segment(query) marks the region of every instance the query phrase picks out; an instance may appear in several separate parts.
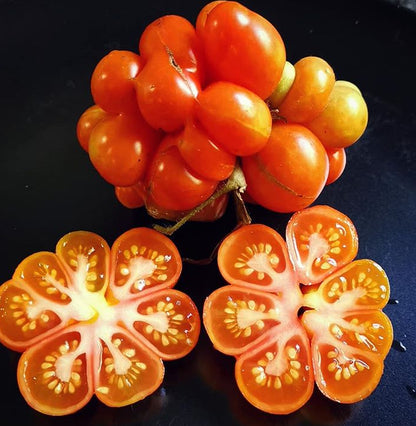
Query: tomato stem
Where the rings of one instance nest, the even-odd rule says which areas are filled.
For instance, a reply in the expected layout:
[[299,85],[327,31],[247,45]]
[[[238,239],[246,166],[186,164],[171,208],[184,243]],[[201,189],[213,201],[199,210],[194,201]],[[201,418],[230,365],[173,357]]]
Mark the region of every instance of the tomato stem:
[[181,227],[196,214],[202,210],[218,198],[230,192],[233,192],[236,205],[238,221],[239,224],[246,224],[251,223],[251,219],[248,213],[241,195],[246,190],[246,181],[240,165],[238,163],[234,169],[232,174],[227,180],[220,183],[214,193],[206,200],[191,210],[182,218],[173,225],[169,226],[154,225],[153,228],[158,231],[166,235],[171,235]]

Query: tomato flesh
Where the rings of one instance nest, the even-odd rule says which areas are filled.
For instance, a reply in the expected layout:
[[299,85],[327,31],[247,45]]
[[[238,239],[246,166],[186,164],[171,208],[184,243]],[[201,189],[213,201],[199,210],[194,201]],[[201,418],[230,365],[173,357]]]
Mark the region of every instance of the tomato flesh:
[[[221,274],[229,285],[217,289],[206,298],[203,311],[204,326],[215,348],[236,358],[235,377],[240,391],[251,404],[263,411],[275,414],[288,414],[302,407],[312,395],[314,380],[322,393],[332,400],[344,403],[353,403],[370,396],[382,377],[384,361],[392,345],[393,331],[390,320],[382,311],[389,298],[389,283],[386,274],[378,264],[369,259],[353,260],[356,254],[358,241],[354,226],[345,215],[327,206],[313,206],[295,213],[286,226],[286,243],[275,230],[264,225],[253,224],[240,227],[225,238],[218,251],[218,263]],[[300,290],[299,282],[309,283]],[[324,262],[328,262],[329,268],[320,268]],[[311,264],[319,259],[315,269]]]
[[64,415],[72,413],[83,407],[94,394],[108,406],[123,406],[141,400],[153,392],[163,380],[164,368],[162,360],[180,358],[190,352],[197,342],[200,326],[198,310],[187,295],[171,288],[175,285],[181,271],[181,258],[174,244],[165,236],[147,228],[134,228],[119,237],[111,249],[101,237],[93,233],[80,231],[67,234],[57,244],[56,253],[42,252],[30,256],[19,265],[12,279],[0,286],[0,341],[13,349],[23,351],[18,367],[18,383],[22,394],[30,405],[40,412],[51,415]]

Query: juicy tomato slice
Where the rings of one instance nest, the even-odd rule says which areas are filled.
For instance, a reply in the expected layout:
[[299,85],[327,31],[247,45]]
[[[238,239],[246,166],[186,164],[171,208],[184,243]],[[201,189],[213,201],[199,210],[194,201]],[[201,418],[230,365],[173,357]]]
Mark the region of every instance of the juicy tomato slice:
[[158,291],[146,296],[141,297],[134,303],[130,300],[127,306],[123,306],[121,313],[121,318],[124,324],[128,325],[129,330],[140,339],[145,339],[147,344],[157,355],[163,359],[170,360],[182,357],[189,353],[196,344],[199,336],[200,326],[198,311],[191,299],[185,294],[176,290],[170,289],[162,291]]
[[288,414],[302,407],[310,397],[313,391],[314,383],[309,343],[306,333],[297,320],[294,321],[285,329],[275,334],[273,338],[268,338],[261,344],[254,347],[237,358],[235,369],[236,380],[240,390],[247,400],[256,407],[264,411],[275,414]]
[[142,227],[144,228],[134,228],[126,232],[117,238],[111,249],[111,262],[112,266],[110,287],[113,297],[120,301],[145,291],[153,291],[165,288],[173,287],[178,279],[182,269],[182,263],[180,255],[175,245],[169,238],[154,230]]
[[377,386],[383,371],[383,361],[391,346],[393,335],[392,326],[389,319],[381,310],[389,299],[389,285],[387,277],[381,267],[371,260],[365,259],[352,262],[330,276],[314,291],[308,292],[304,297],[305,306],[313,309],[305,312],[302,317],[302,322],[311,337],[312,356],[317,385],[324,394],[333,400],[348,403],[356,402],[368,396]]
[[241,227],[226,237],[219,248],[218,255],[218,265],[221,273],[227,282],[249,288],[267,291],[279,292],[283,289],[296,292],[297,282],[284,240],[273,228],[260,224],[254,224]]
[[73,326],[72,329],[55,335],[30,348],[23,353],[19,361],[17,374],[20,391],[28,403],[37,410],[47,415],[65,415],[76,411],[82,407],[89,401],[93,394],[92,366],[86,353],[91,351],[88,340],[84,340]]
[[246,351],[248,347],[254,345],[273,329],[282,321],[284,315],[281,311],[281,302],[274,294],[252,290],[233,285],[219,288],[209,295],[204,303],[203,316],[204,325],[211,340],[216,348],[223,353],[230,355],[238,355]]
[[383,372],[383,361],[391,345],[393,332],[391,324],[388,318],[383,312],[376,310],[369,310],[344,313],[343,315],[331,315],[325,312],[313,311],[308,311],[303,314],[302,321],[309,334],[313,335],[311,343],[313,364],[316,383],[323,394],[333,400],[344,403],[354,403],[366,398],[377,386]]
[[299,281],[304,284],[309,285],[319,283],[333,272],[354,259],[358,250],[358,238],[356,230],[351,220],[344,214],[326,205],[317,205],[297,212],[290,218],[286,230],[286,239],[290,257],[294,265]]
[[95,376],[95,394],[102,402],[109,406],[119,407],[134,403],[144,398],[155,391],[160,385],[164,376],[164,368],[162,360],[151,350],[139,340],[120,327],[115,327],[109,336],[102,337],[96,348],[94,372]]
[[353,261],[325,279],[315,292],[304,295],[304,301],[305,305],[318,309],[322,309],[322,306],[326,306],[333,311],[343,311],[351,306],[356,310],[381,309],[386,305],[389,299],[390,290],[388,278],[384,270],[374,261],[367,259],[362,259]]
[[111,250],[105,241],[98,235],[83,231],[69,233],[60,239],[56,247],[56,253],[40,252],[28,257],[17,268],[13,278],[0,287],[0,341],[13,349],[24,351],[18,366],[18,382],[22,394],[30,405],[40,412],[51,415],[63,415],[73,413],[85,405],[94,393],[108,406],[122,406],[136,402],[153,392],[161,383],[164,373],[162,359],[175,359],[185,355],[195,346],[199,335],[200,323],[197,309],[189,297],[179,291],[168,289],[175,284],[181,271],[181,258],[175,246],[166,236],[148,228],[135,228],[117,238]]

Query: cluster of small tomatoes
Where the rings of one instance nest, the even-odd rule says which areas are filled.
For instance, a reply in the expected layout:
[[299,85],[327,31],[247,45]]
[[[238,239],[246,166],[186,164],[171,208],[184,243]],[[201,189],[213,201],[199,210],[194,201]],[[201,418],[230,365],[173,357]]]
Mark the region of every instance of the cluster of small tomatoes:
[[[77,127],[79,143],[89,154],[92,164],[104,179],[115,187],[116,196],[124,206],[134,208],[145,205],[149,213],[156,217],[176,219],[210,199],[222,182],[227,181],[237,167],[244,173],[247,200],[276,212],[294,212],[313,203],[326,185],[335,181],[344,170],[346,159],[345,148],[359,140],[367,125],[367,107],[360,91],[354,84],[336,79],[333,69],[324,59],[313,56],[304,57],[293,65],[287,60],[285,45],[278,31],[268,20],[237,2],[231,1],[213,1],[201,9],[194,25],[182,16],[166,15],[149,24],[140,36],[138,52],[114,50],[100,60],[92,74],[91,91],[94,102],[80,117]],[[197,219],[213,220],[221,215],[226,204],[226,195],[207,203]]]

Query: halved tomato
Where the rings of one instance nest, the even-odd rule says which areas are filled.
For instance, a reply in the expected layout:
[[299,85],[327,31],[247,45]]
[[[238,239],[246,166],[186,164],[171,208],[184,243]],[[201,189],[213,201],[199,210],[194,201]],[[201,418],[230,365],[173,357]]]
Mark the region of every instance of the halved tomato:
[[56,253],[40,252],[28,257],[17,268],[13,278],[0,287],[0,341],[14,350],[23,351],[18,367],[18,382],[22,395],[33,408],[48,415],[63,415],[72,413],[83,407],[94,394],[108,406],[123,406],[141,400],[158,388],[164,377],[163,359],[175,359],[186,355],[196,344],[200,328],[198,311],[189,297],[183,293],[173,289],[181,271],[181,258],[174,244],[164,235],[146,228],[135,228],[121,235],[111,249],[101,237],[90,232],[80,231],[67,234],[57,244]]
[[358,250],[358,237],[354,224],[346,215],[326,205],[316,205],[296,212],[290,219],[286,229],[286,239],[290,257],[292,261],[300,283],[308,285],[319,283],[333,272],[354,259]]

